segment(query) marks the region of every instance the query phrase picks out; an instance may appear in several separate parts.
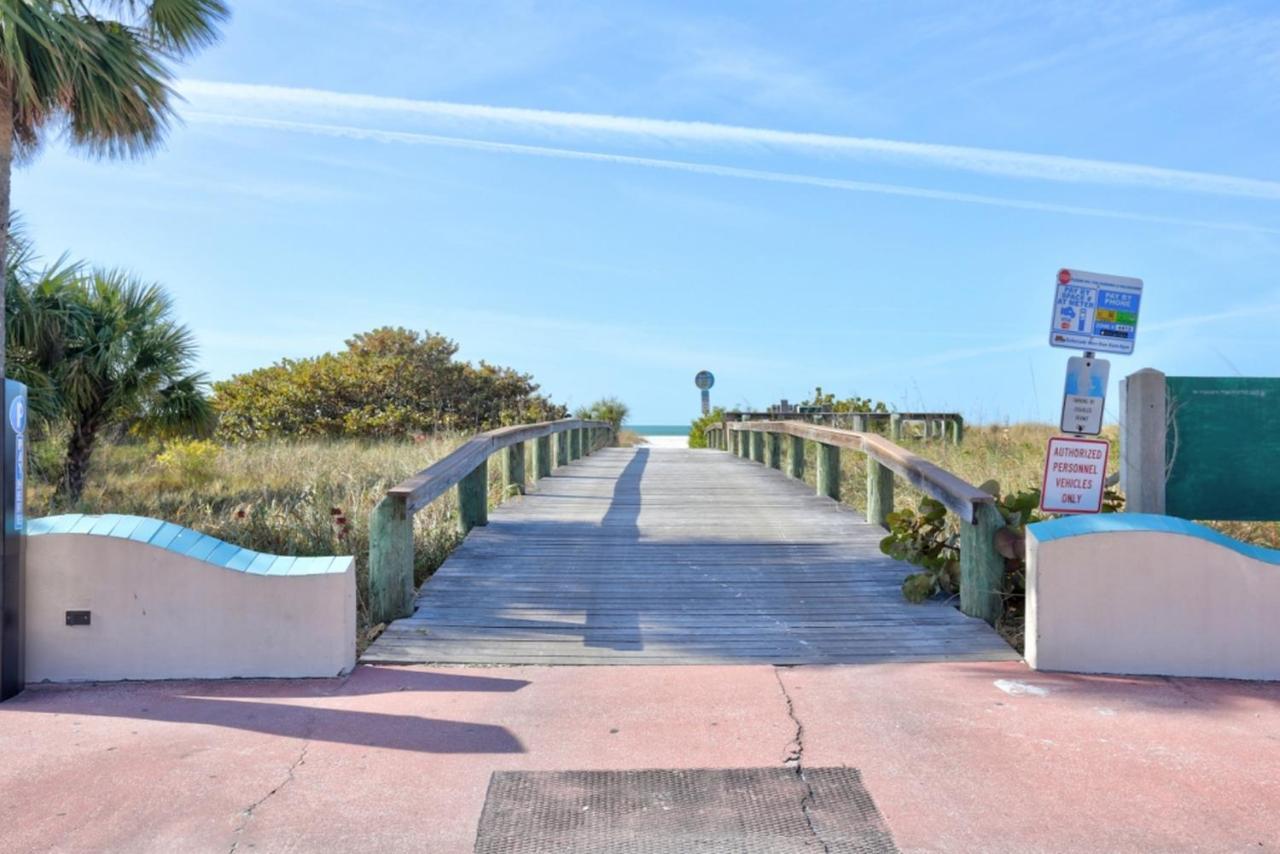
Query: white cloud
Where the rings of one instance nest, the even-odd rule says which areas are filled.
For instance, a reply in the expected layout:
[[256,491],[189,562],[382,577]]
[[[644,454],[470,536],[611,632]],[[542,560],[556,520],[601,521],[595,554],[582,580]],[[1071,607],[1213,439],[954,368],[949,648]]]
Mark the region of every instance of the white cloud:
[[463,138],[440,135],[190,111],[185,117],[194,123],[240,126],[378,142],[439,146],[491,152],[599,162],[767,182],[809,186],[846,191],[927,199],[1042,212],[1196,227],[1280,234],[1280,230],[1252,224],[1197,220],[1051,203],[883,183],[850,180],[702,163]]
[[177,88],[188,100],[228,102],[275,111],[286,108],[326,111],[347,116],[376,113],[409,116],[466,124],[620,137],[649,142],[752,146],[844,155],[869,156],[979,173],[1062,182],[1136,186],[1230,196],[1280,199],[1280,182],[1214,173],[1175,169],[1139,164],[994,149],[695,122],[412,99],[311,89],[184,79]]

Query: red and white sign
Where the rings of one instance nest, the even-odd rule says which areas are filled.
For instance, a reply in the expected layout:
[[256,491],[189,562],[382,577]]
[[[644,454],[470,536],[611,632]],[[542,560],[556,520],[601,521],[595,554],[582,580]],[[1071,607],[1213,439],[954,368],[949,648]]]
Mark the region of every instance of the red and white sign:
[[1107,441],[1053,436],[1049,441],[1041,493],[1040,509],[1046,513],[1065,514],[1100,513],[1105,484],[1109,447]]

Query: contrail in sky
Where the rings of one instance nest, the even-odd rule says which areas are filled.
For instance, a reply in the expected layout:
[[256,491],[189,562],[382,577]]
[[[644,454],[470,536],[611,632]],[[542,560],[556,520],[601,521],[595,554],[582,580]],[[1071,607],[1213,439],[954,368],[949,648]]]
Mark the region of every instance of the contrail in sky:
[[193,123],[247,127],[378,142],[436,146],[501,153],[607,163],[767,182],[809,186],[846,191],[927,199],[1033,211],[1204,228],[1280,234],[1280,230],[1252,224],[1197,220],[950,191],[874,182],[859,181],[694,162],[463,138],[449,136],[192,111],[183,116]]
[[979,173],[1062,182],[1134,186],[1220,195],[1280,200],[1280,182],[1208,172],[1174,169],[1140,164],[964,146],[923,143],[832,134],[800,132],[695,121],[683,121],[399,98],[299,88],[183,79],[177,86],[179,93],[192,100],[210,99],[267,107],[273,110],[288,108],[335,111],[345,115],[378,113],[420,117],[453,122],[626,138],[647,142],[730,145],[880,158]]

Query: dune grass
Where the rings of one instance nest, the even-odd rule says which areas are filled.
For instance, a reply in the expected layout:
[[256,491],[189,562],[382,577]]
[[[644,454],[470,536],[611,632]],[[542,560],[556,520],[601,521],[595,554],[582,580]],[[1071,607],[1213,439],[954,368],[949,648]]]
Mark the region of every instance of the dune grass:
[[[247,548],[283,555],[352,555],[356,556],[360,625],[367,627],[367,565],[370,510],[391,486],[443,457],[467,437],[447,435],[414,442],[341,440],[271,441],[226,446],[209,443],[183,443],[166,450],[156,445],[132,442],[106,444],[96,452],[83,499],[74,506],[57,505],[53,496],[57,445],[34,447],[28,500],[31,516],[70,512],[134,514],[164,519]],[[415,515],[415,576],[419,583],[440,565],[461,537],[456,532],[457,504],[452,491]],[[494,501],[500,496],[500,481],[496,464],[490,470]]]

